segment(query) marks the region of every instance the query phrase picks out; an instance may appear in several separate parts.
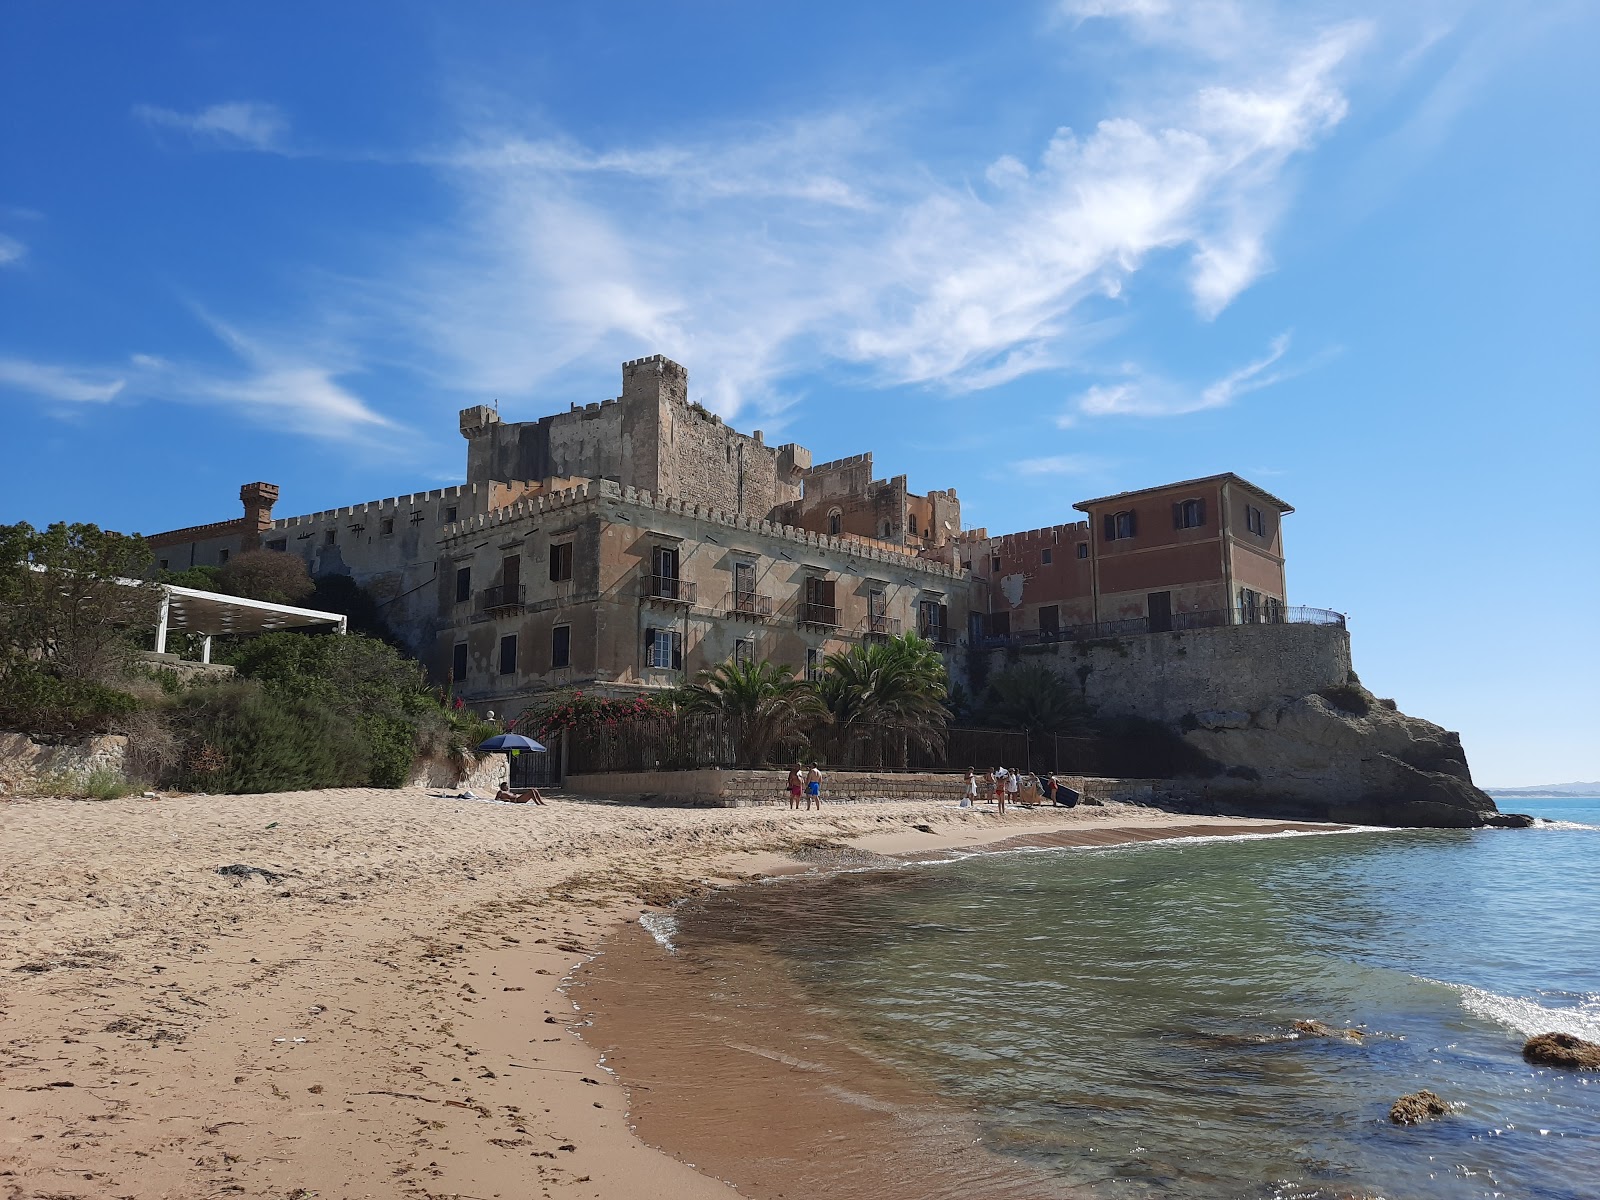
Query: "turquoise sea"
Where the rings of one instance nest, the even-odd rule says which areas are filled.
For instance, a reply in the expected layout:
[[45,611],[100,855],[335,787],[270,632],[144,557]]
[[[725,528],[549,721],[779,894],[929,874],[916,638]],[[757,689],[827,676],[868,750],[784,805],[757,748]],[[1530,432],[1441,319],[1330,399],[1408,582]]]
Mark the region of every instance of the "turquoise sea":
[[[733,889],[682,909],[673,936],[679,954],[707,971],[757,969],[721,950],[758,946],[780,966],[810,1014],[976,1119],[988,1153],[1039,1167],[1068,1192],[1095,1197],[1459,1198],[1600,1196],[1600,1075],[1532,1068],[1519,1055],[1527,1035],[1559,1029],[1600,1041],[1600,798],[1520,799],[1501,805],[1546,819],[1529,831],[1368,831],[1014,852]],[[1387,1118],[1394,1099],[1426,1087],[1454,1106],[1451,1115],[1420,1127],[1396,1127]],[[1295,1031],[1299,1019],[1360,1030],[1360,1038],[1307,1037]]]

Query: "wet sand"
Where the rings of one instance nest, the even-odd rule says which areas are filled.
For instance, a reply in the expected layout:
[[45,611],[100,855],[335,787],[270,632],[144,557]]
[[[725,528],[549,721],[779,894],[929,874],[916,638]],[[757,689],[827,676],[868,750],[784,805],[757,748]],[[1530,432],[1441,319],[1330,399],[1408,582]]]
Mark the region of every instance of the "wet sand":
[[[808,815],[779,810],[640,810],[557,800],[542,808],[442,799],[419,791],[339,790],[249,797],[181,797],[94,802],[23,798],[0,804],[0,1197],[391,1196],[414,1197],[730,1197],[730,1187],[647,1145],[631,1132],[624,1090],[569,1028],[575,1006],[559,984],[622,921],[686,895],[778,870],[845,842],[890,855],[1110,825],[1167,830],[1193,821],[1140,809],[1039,810],[999,818],[932,803],[843,806]],[[219,876],[232,864],[268,871]]]

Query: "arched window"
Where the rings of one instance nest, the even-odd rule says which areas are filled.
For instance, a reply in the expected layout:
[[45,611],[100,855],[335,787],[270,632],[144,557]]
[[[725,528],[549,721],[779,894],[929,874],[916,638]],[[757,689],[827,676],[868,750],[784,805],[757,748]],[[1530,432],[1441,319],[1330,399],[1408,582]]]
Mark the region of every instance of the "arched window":
[[883,525],[883,530],[882,535],[885,540],[892,536],[892,530],[891,523],[886,520]]
[[1204,526],[1206,513],[1204,499],[1188,499],[1173,505],[1174,529],[1198,528]]
[[1105,514],[1104,519],[1104,539],[1108,541],[1131,538],[1135,536],[1137,527],[1136,516],[1133,511],[1124,511],[1113,514]]
[[917,520],[914,514],[909,514],[907,520],[908,533],[913,536],[918,536]]
[[836,536],[842,532],[842,511],[836,508],[831,511],[828,515],[827,522],[828,534]]

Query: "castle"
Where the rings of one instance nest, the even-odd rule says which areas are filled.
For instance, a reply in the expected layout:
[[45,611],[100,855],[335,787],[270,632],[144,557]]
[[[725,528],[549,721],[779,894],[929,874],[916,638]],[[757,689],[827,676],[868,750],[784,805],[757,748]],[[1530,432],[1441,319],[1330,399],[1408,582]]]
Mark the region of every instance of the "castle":
[[312,576],[348,575],[374,595],[384,618],[434,678],[476,707],[511,716],[549,690],[578,687],[617,692],[675,686],[728,659],[771,659],[815,675],[826,655],[856,642],[915,630],[953,657],[958,649],[1284,621],[1286,600],[1281,520],[1291,507],[1235,474],[1222,474],[1079,502],[1082,520],[1000,537],[963,527],[956,489],[911,493],[904,475],[875,480],[871,453],[816,465],[799,444],[767,445],[760,430],[741,434],[689,398],[686,368],[658,355],[623,363],[621,396],[527,422],[504,423],[492,407],[472,406],[459,414],[468,457],[464,484],[298,516],[273,517],[279,488],[263,482],[244,486],[240,518],[153,535],[148,539],[163,569],[215,564],[259,547],[302,557]]

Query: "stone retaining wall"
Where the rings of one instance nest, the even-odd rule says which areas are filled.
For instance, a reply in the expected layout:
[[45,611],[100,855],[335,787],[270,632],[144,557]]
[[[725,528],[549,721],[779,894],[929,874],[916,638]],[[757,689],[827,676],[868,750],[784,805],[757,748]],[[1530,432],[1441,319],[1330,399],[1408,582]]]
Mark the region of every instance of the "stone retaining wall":
[[127,738],[119,735],[98,736],[57,745],[37,743],[22,733],[0,733],[0,795],[32,795],[41,793],[41,785],[54,781],[71,781],[75,786],[96,770],[106,769],[121,774],[125,769]]
[[1083,641],[1069,640],[984,652],[987,673],[998,672],[1014,661],[1042,663],[1083,691],[1086,700],[1103,716],[1129,715],[1170,722],[1181,721],[1186,715],[1219,710],[1257,711],[1277,701],[1296,698],[1347,682],[1352,670],[1349,633],[1340,627],[1301,624],[1231,626]]
[[[786,770],[709,770],[576,774],[567,779],[564,790],[576,795],[664,805],[731,807],[787,804]],[[826,803],[866,803],[895,801],[958,802],[963,792],[963,775],[951,773],[893,773],[862,771],[835,771],[824,773],[823,798]],[[1193,794],[1181,781],[1127,780],[1058,776],[1090,801],[1156,804],[1171,798],[1187,798]]]

